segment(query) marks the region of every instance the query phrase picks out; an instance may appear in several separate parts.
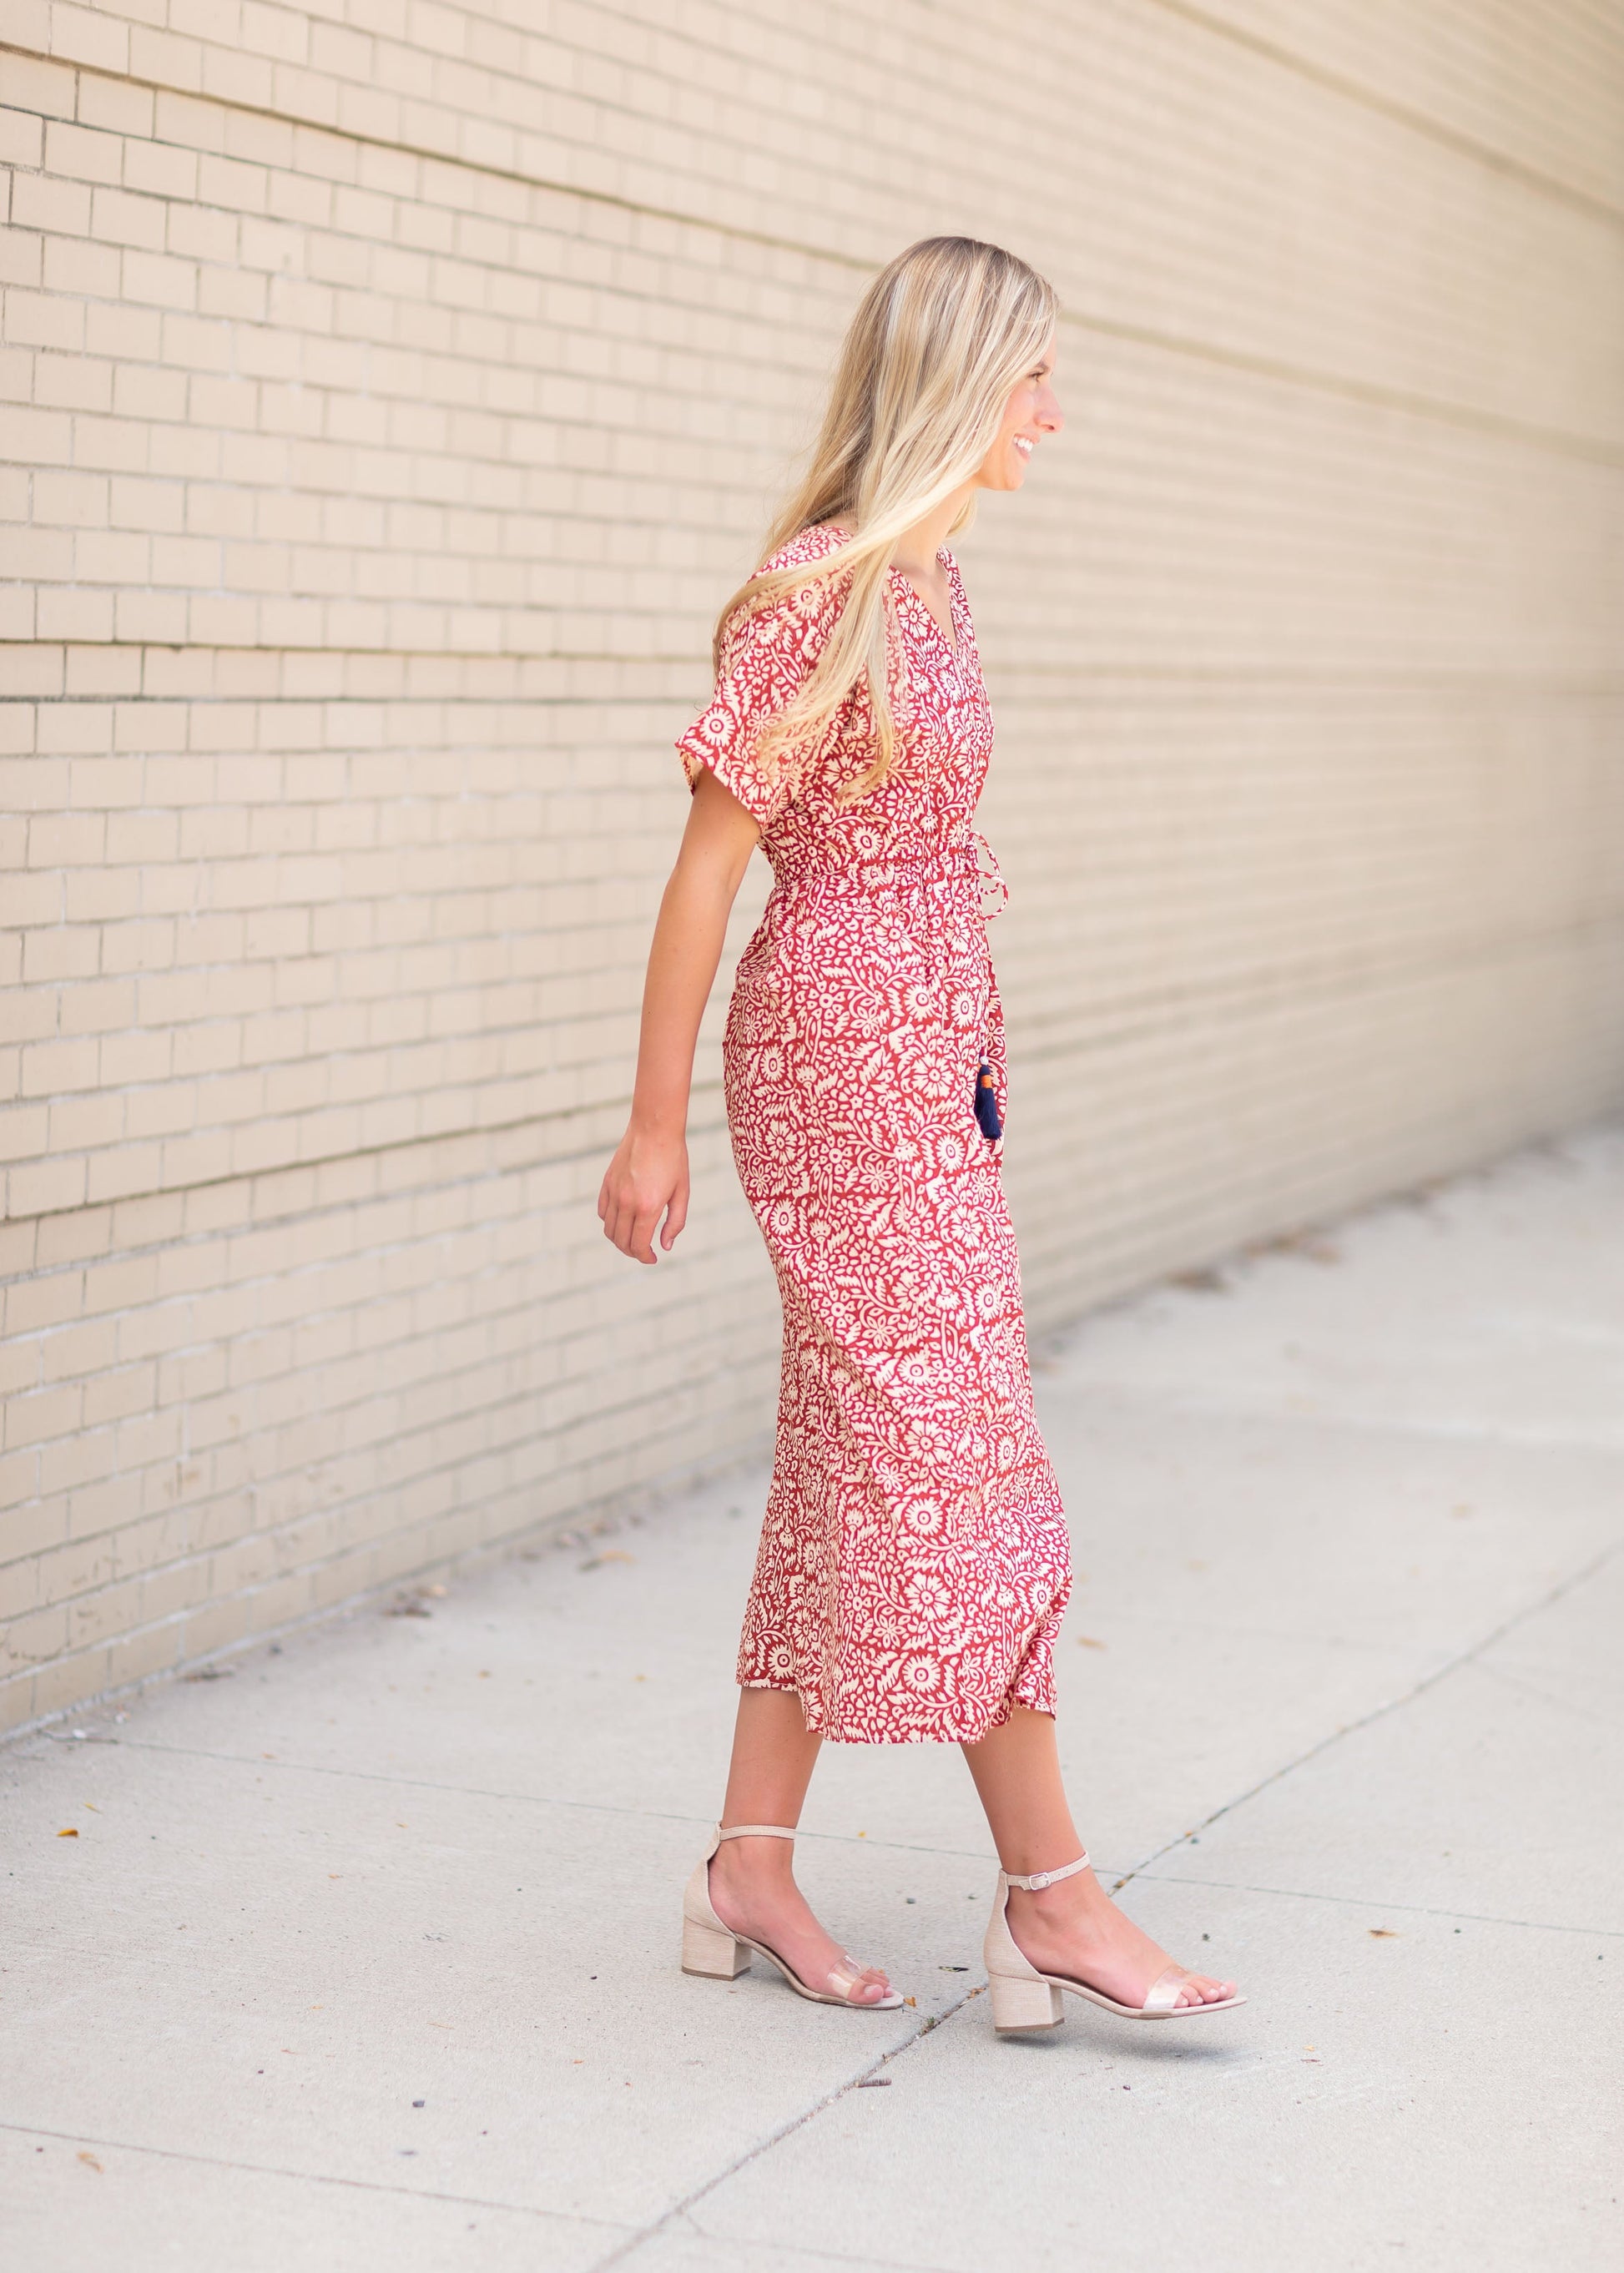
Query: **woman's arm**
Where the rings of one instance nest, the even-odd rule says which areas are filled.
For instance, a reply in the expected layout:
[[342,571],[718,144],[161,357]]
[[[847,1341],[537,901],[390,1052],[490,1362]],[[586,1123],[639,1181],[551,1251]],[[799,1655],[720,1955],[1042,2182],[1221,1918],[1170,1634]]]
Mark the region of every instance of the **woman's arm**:
[[623,1253],[646,1264],[657,1262],[652,1234],[664,1211],[659,1245],[668,1251],[685,1224],[689,1187],[686,1140],[686,1120],[697,1031],[720,957],[727,919],[759,832],[757,823],[739,799],[708,770],[699,775],[675,866],[665,891],[652,940],[644,986],[637,1068],[628,1128],[605,1173],[598,1204],[606,1238]]

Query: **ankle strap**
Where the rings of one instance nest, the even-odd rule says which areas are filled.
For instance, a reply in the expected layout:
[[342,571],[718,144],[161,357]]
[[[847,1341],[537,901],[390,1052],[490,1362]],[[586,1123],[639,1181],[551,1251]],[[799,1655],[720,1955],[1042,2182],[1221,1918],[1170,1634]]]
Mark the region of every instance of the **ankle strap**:
[[1008,1886],[1024,1890],[1038,1891],[1071,1878],[1089,1867],[1089,1858],[1086,1851],[1078,1860],[1060,1869],[1026,1875],[1005,1873]]
[[724,1828],[718,1826],[718,1842],[746,1836],[764,1836],[794,1840],[798,1834],[793,1828],[748,1824]]

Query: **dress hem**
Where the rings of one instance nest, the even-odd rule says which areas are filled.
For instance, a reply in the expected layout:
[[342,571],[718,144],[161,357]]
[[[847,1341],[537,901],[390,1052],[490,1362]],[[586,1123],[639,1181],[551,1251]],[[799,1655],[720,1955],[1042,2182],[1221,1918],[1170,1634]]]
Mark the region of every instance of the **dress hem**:
[[793,1696],[800,1704],[807,1731],[830,1743],[874,1746],[927,1744],[976,1744],[996,1728],[1007,1725],[1012,1707],[1017,1707],[1057,1719],[1055,1705],[1039,1705],[1010,1692],[1000,1705],[974,1730],[948,1727],[935,1732],[924,1729],[906,1731],[894,1736],[846,1735],[828,1725],[821,1711],[813,1709],[805,1692],[792,1682],[741,1678],[736,1684],[741,1689],[764,1690]]

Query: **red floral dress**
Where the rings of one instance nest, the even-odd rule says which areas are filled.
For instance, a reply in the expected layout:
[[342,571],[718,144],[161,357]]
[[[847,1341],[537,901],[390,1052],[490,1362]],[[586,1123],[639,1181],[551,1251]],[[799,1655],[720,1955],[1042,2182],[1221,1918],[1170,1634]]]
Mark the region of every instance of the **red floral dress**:
[[[785,1317],[775,1464],[740,1653],[739,1682],[797,1693],[809,1729],[849,1742],[973,1741],[1007,1719],[1011,1702],[1053,1713],[1052,1646],[1070,1587],[1069,1544],[1061,1497],[1034,1414],[1017,1248],[999,1178],[1004,1139],[987,1139],[974,1114],[974,1076],[985,1056],[1006,1103],[1003,1014],[987,940],[978,836],[970,826],[993,746],[991,716],[959,569],[946,551],[957,652],[906,576],[891,572],[892,650],[899,655],[897,757],[883,785],[843,807],[833,792],[870,762],[867,691],[856,689],[817,751],[769,776],[752,757],[755,732],[810,673],[843,600],[843,579],[813,581],[733,631],[710,704],[678,744],[690,790],[708,766],[756,817],[776,882],[739,966],[725,1033],[725,1091],[736,1166],[776,1270]],[[775,555],[769,568],[810,561],[841,540],[812,528]]]

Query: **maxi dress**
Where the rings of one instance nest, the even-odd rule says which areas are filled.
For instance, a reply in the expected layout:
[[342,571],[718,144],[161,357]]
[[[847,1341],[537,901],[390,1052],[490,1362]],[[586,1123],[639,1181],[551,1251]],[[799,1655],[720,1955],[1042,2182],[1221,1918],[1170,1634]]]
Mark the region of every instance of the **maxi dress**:
[[[1016,1242],[1000,1182],[1004,1136],[989,1140],[974,1114],[975,1076],[986,1059],[1007,1111],[1004,1016],[987,936],[986,889],[1003,881],[972,820],[993,747],[991,716],[958,564],[944,548],[956,638],[951,645],[909,579],[893,569],[888,597],[898,737],[885,783],[845,806],[835,794],[872,761],[868,697],[860,686],[816,749],[773,773],[756,761],[755,737],[814,669],[848,580],[825,576],[743,619],[729,632],[710,702],[677,744],[690,791],[709,767],[753,814],[775,879],[763,914],[740,961],[724,1035],[724,1087],[735,1164],[777,1275],[784,1314],[774,1467],[739,1654],[738,1682],[796,1693],[808,1729],[844,1742],[976,1741],[1019,1705],[1054,1713],[1053,1644],[1071,1583],[1062,1500],[1034,1411]],[[842,540],[821,526],[803,531],[763,566],[808,563]]]

